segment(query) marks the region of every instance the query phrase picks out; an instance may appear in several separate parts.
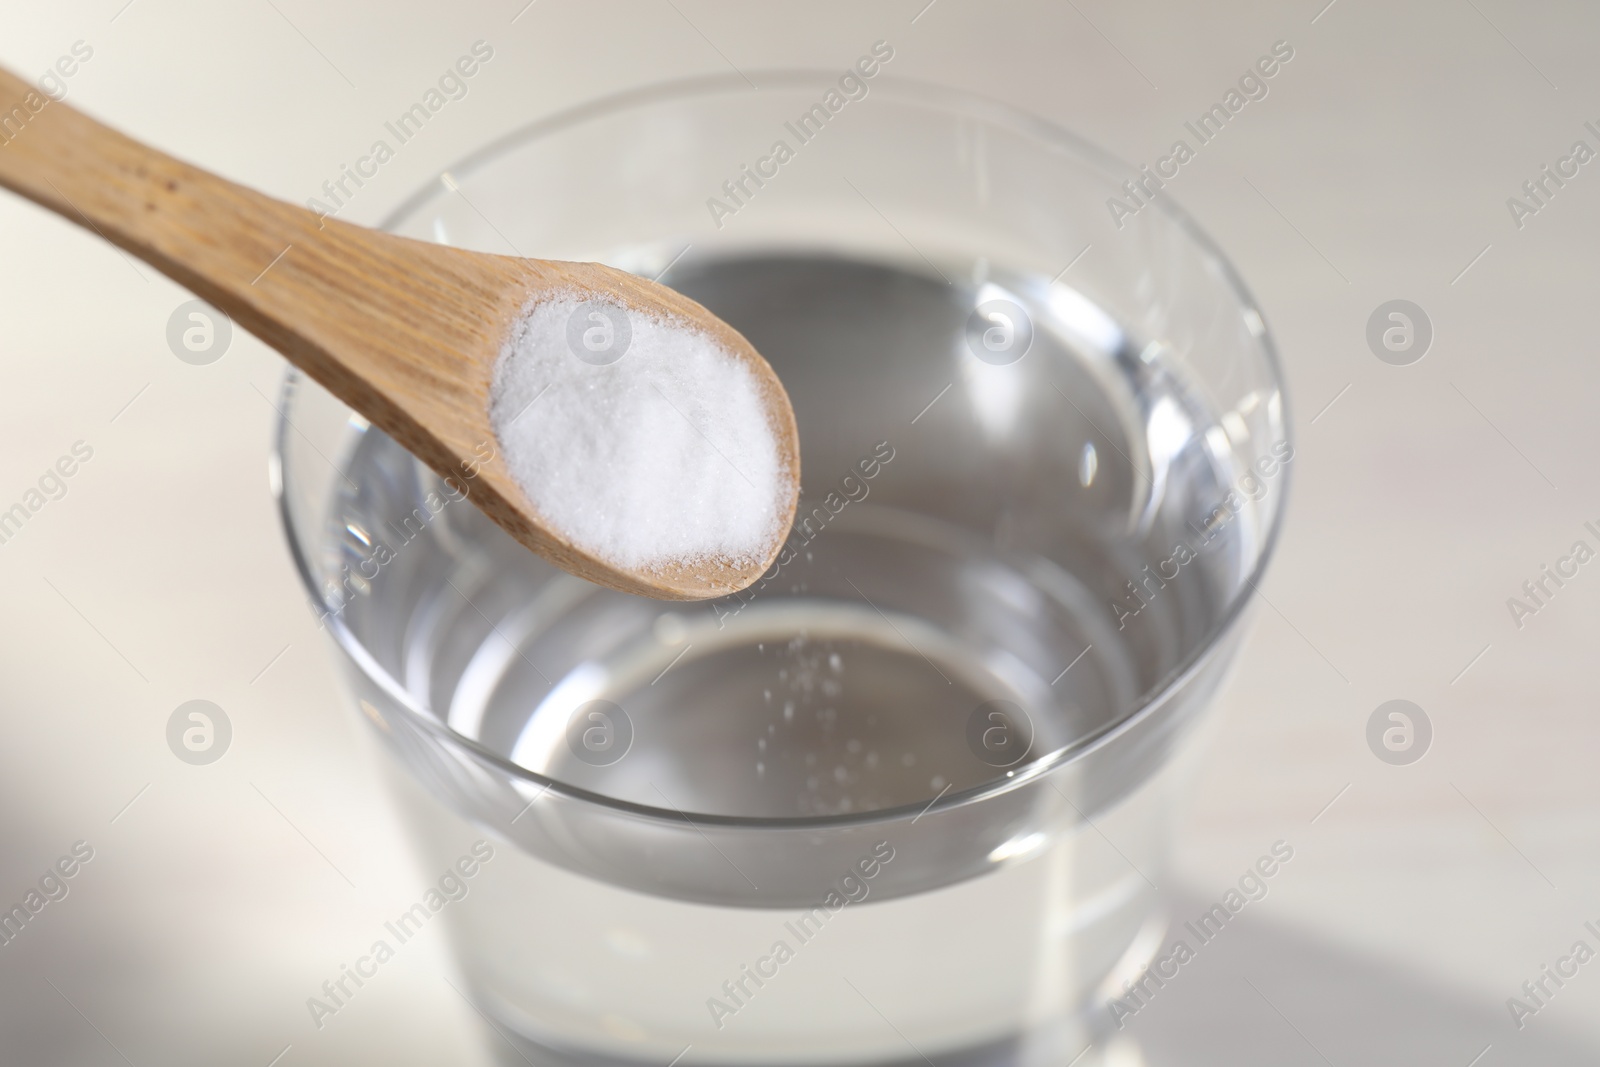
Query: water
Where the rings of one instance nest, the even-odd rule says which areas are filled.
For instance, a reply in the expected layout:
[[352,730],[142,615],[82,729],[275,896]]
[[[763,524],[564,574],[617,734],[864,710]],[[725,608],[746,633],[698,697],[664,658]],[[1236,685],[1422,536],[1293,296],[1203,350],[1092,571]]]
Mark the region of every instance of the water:
[[[349,480],[327,548],[348,566],[343,618],[371,652],[451,728],[518,764],[607,797],[694,814],[799,818],[914,808],[982,786],[1044,755],[1086,744],[1127,715],[1207,644],[1255,547],[1247,516],[1223,506],[1236,482],[1216,417],[1157,347],[1129,338],[1087,300],[1057,283],[976,265],[943,268],[958,284],[901,267],[809,258],[757,258],[681,267],[665,279],[740,329],[773,364],[795,403],[806,470],[791,558],[753,591],[710,604],[664,604],[593,587],[529,555],[376,430],[367,432],[346,465]],[[684,1062],[885,1062],[971,1053],[998,1063],[1049,1062],[1084,1034],[1071,1017],[1107,975],[1146,952],[1155,890],[1140,868],[1160,856],[1163,775],[1088,813],[1099,829],[1044,827],[980,878],[891,899],[881,894],[846,908],[730,1018],[713,1009],[723,983],[781,939],[795,909],[732,908],[597,882],[505,845],[493,876],[453,916],[477,997],[542,1057],[562,1048],[629,1062],[667,1062],[693,1044]],[[1015,363],[974,359],[972,308],[998,298],[1026,309],[1032,345]],[[471,831],[414,787],[409,790],[430,859],[449,863]],[[1000,746],[982,724],[1002,708]]]

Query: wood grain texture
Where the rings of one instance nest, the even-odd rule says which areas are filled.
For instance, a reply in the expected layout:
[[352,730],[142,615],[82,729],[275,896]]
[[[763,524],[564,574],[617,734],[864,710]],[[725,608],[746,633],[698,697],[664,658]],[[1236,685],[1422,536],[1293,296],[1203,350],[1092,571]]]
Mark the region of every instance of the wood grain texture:
[[[691,300],[663,286],[599,264],[520,259],[433,245],[344,223],[265,196],[161,153],[117,133],[0,69],[0,184],[85,227],[165,273],[263,340],[439,473],[458,482],[477,506],[524,545],[571,573],[608,587],[661,599],[705,599],[733,592],[754,582],[775,559],[795,510],[800,475],[797,431],[788,398],[773,371],[743,336]],[[557,292],[609,300],[641,312],[670,315],[703,331],[753,368],[790,478],[784,522],[760,565],[724,561],[644,573],[619,568],[585,552],[545,524],[510,474],[489,422],[489,393],[494,365],[513,323],[536,297]],[[484,445],[494,446],[493,459],[478,460]]]

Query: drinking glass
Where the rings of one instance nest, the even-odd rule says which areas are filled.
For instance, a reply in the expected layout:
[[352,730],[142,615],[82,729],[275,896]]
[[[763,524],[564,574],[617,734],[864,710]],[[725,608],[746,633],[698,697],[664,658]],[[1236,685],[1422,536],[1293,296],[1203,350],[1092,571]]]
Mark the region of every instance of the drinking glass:
[[1067,1064],[1106,1026],[1106,1003],[1155,953],[1165,925],[1158,891],[1175,799],[1280,525],[1293,458],[1276,355],[1258,310],[1224,257],[1166,197],[1130,199],[1127,168],[1058,128],[990,101],[890,78],[780,72],[702,79],[631,92],[536,123],[471,156],[407,202],[386,224],[396,233],[494,253],[607,262],[679,288],[740,329],[771,362],[794,401],[805,465],[799,515],[779,562],[747,592],[704,604],[660,603],[592,586],[528,554],[469,504],[470,477],[442,481],[319,386],[290,374],[272,469],[293,556],[362,712],[391,756],[397,801],[440,888],[392,925],[395,937],[442,918],[472,998],[502,1038],[508,1061],[547,1064]]

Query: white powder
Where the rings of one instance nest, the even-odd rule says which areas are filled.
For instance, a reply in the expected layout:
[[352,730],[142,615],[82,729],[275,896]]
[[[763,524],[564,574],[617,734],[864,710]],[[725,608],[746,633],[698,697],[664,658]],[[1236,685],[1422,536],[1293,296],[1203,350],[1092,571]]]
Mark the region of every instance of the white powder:
[[525,311],[498,359],[492,385],[490,420],[511,473],[545,522],[583,550],[619,567],[649,571],[670,564],[707,564],[721,559],[739,567],[761,562],[780,536],[791,482],[754,372],[706,335],[683,324],[574,295],[549,298]]

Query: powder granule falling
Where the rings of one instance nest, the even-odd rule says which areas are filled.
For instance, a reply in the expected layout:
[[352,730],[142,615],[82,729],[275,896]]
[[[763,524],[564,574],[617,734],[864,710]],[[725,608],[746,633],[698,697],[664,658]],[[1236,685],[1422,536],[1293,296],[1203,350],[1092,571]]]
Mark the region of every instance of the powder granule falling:
[[738,567],[761,563],[781,535],[780,503],[787,499],[790,481],[756,376],[744,362],[692,327],[609,303],[572,296],[549,297],[525,311],[499,356],[492,383],[490,421],[511,474],[544,521],[578,547],[614,565],[635,570],[725,562]]

